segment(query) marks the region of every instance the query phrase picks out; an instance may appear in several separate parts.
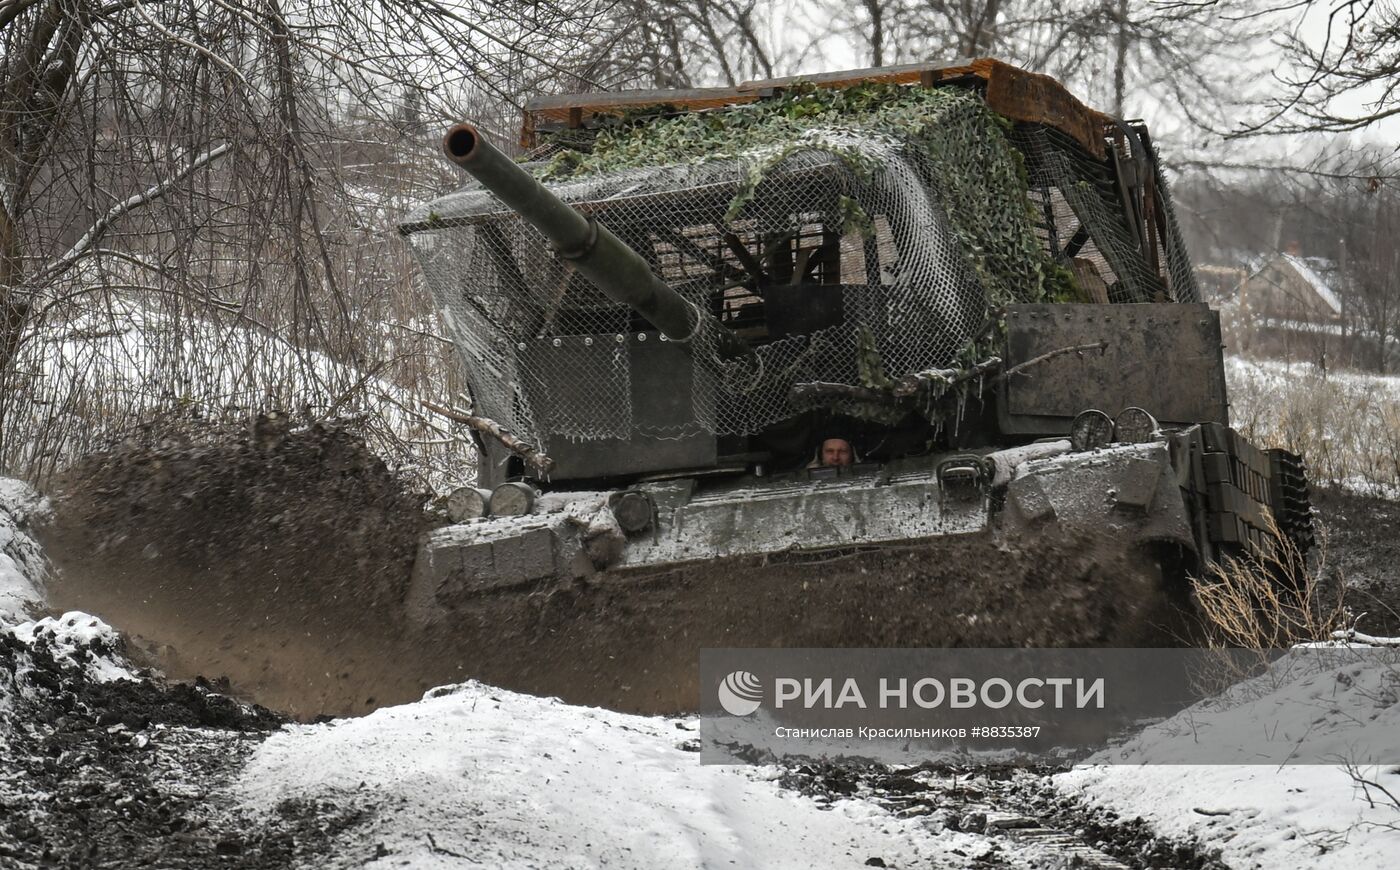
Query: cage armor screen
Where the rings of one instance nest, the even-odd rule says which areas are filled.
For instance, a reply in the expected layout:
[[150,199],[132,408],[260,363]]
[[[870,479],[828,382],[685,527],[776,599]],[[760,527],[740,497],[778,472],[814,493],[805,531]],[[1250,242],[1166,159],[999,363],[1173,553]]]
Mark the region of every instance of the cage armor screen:
[[[1196,292],[1160,174],[1155,176],[1163,238],[1153,258],[1125,218],[1111,160],[1097,160],[1060,132],[1034,124],[1010,125],[989,111],[976,91],[951,87],[921,91],[917,135],[904,135],[876,111],[812,125],[783,143],[759,141],[721,156],[691,156],[580,174],[546,182],[552,193],[599,221],[645,258],[660,278],[755,346],[754,359],[723,362],[703,328],[683,354],[635,353],[635,345],[663,338],[631,310],[610,300],[552,253],[544,237],[474,182],[415,211],[401,224],[416,252],[446,328],[465,363],[476,412],[537,443],[642,437],[660,439],[753,434],[803,411],[788,398],[795,382],[860,383],[857,356],[874,354],[890,377],[953,364],[1006,303],[1048,301],[1056,269],[1082,301],[1195,301]],[[690,402],[670,415],[636,407],[637,360],[677,367],[674,383],[690,391]],[[552,167],[537,161],[524,165],[539,177]]]

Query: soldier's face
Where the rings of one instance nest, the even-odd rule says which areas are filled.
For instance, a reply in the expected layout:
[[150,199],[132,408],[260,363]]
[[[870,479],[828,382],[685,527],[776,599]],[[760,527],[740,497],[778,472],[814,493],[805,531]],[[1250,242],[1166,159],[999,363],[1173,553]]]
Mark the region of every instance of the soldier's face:
[[832,438],[824,441],[821,447],[821,461],[823,466],[850,466],[853,462],[853,452],[850,444],[842,438]]

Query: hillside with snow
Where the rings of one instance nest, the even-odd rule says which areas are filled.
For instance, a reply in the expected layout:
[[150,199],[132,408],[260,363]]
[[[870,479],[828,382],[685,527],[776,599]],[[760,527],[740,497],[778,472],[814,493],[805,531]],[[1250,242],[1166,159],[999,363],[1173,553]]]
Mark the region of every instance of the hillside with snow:
[[[390,463],[439,493],[470,480],[475,469],[475,446],[457,426],[423,409],[420,399],[443,401],[443,395],[421,395],[391,378],[394,360],[344,360],[287,339],[282,333],[236,313],[218,320],[116,295],[101,307],[38,323],[18,350],[0,447],[3,466],[46,475],[62,469],[73,460],[125,438],[178,436],[214,425],[249,421],[260,413],[277,412],[307,423],[325,420],[347,421]],[[410,323],[403,328],[418,337],[428,334]]]

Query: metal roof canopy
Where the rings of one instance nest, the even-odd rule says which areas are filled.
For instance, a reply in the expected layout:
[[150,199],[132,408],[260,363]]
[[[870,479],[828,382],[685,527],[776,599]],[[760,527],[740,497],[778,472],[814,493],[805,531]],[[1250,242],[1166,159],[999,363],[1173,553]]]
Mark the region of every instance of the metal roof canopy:
[[869,82],[931,86],[942,84],[975,84],[984,86],[986,103],[994,111],[1013,120],[1046,125],[1064,132],[1097,158],[1106,158],[1104,127],[1113,119],[1084,105],[1055,79],[987,57],[944,64],[928,62],[745,82],[735,87],[607,92],[544,96],[533,99],[525,105],[520,145],[531,149],[538,144],[538,133],[552,129],[585,127],[588,119],[598,116],[618,116],[629,110],[670,105],[679,111],[696,111],[754,102],[801,83],[828,88],[842,88]]

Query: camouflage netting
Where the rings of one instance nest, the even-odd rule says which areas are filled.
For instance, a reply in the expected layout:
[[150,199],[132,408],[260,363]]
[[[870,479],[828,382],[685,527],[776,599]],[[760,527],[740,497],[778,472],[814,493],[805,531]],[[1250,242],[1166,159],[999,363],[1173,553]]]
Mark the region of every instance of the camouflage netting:
[[706,329],[692,339],[690,356],[675,355],[694,396],[688,414],[646,415],[634,408],[633,366],[655,364],[654,349],[642,358],[637,348],[659,336],[552,255],[544,238],[475,183],[424,208],[405,220],[448,327],[470,368],[476,410],[526,437],[547,443],[549,439],[754,433],[802,411],[788,397],[793,384],[816,381],[870,386],[916,371],[974,361],[996,335],[996,311],[1008,303],[1085,300],[1099,282],[1124,301],[1152,299],[1163,283],[1103,249],[1120,244],[1111,227],[1073,245],[1065,226],[1118,223],[1120,237],[1131,235],[1101,185],[1105,165],[1068,156],[1076,148],[1061,141],[1038,141],[989,110],[974,90],[867,85],[843,90],[795,89],[773,99],[709,112],[630,118],[601,131],[564,131],[529,168],[560,198],[595,216],[638,252],[673,288],[756,345],[757,360],[721,363]]

